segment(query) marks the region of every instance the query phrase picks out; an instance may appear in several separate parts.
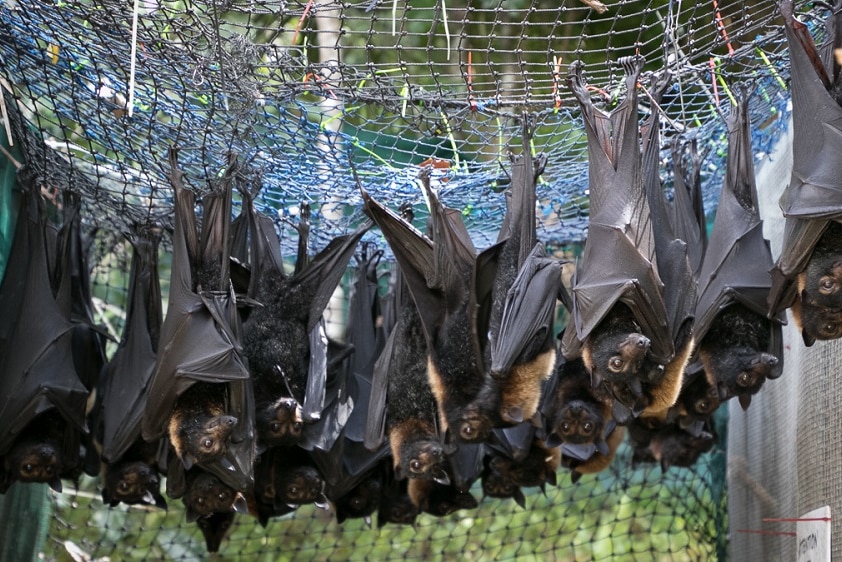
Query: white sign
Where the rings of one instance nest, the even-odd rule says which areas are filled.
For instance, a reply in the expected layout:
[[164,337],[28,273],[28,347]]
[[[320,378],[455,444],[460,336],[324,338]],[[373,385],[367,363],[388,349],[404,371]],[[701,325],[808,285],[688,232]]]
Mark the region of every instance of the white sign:
[[809,512],[799,517],[796,530],[797,550],[797,562],[831,562],[831,511],[828,505]]

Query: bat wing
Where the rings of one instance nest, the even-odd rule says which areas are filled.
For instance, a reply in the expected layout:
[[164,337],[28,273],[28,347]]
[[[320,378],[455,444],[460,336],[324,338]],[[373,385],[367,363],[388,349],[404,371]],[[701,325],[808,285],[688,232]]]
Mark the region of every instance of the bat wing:
[[494,439],[490,446],[495,449],[498,450],[508,457],[516,461],[520,461],[527,457],[531,449],[536,432],[536,428],[530,422],[523,422],[512,427],[498,428],[493,429]]
[[[770,270],[773,264],[769,243],[763,237],[761,220],[759,215],[750,138],[750,131],[745,99],[735,106],[729,119],[729,143],[727,169],[714,224],[699,280],[699,296],[696,309],[695,338],[700,342],[719,312],[731,303],[738,302],[760,315],[767,316],[769,310],[768,299],[771,286]],[[784,319],[777,317],[775,324],[779,324]]]
[[[706,224],[702,202],[700,177],[701,161],[695,139],[689,143],[690,161],[690,170],[685,170],[680,140],[677,136],[672,143],[672,151],[674,171],[674,197],[671,209],[671,223],[675,237],[686,242],[690,266],[695,276],[699,273],[707,244]],[[690,176],[685,178],[685,172]]]
[[[26,186],[6,275],[0,289],[0,311],[18,316],[4,316],[4,323],[14,327],[0,343],[0,397],[0,420],[4,428],[0,436],[0,452],[8,451],[17,436],[35,416],[53,409],[58,410],[72,428],[86,433],[85,411],[88,392],[77,375],[73,363],[70,315],[70,284],[63,282],[54,298],[49,276],[44,229],[39,204],[39,195],[33,184]],[[59,258],[65,271],[69,266],[70,257],[66,251]],[[23,264],[23,270],[12,269]],[[19,299],[17,306],[9,303]],[[17,255],[25,251],[27,256]]]
[[265,272],[272,271],[283,272],[283,260],[280,250],[280,242],[272,218],[256,210],[254,200],[256,195],[243,185],[239,185],[242,198],[242,211],[231,224],[231,255],[242,266],[247,267],[247,283],[239,279],[239,273],[232,267],[231,276],[239,292],[246,292],[252,298],[256,298],[258,281]]
[[374,365],[372,378],[370,384],[370,391],[366,416],[365,432],[363,441],[367,449],[374,450],[383,443],[385,431],[387,407],[387,393],[389,374],[398,330],[393,330],[387,340],[384,348]]
[[507,293],[498,336],[494,341],[491,348],[491,373],[507,373],[536,338],[546,339],[552,337],[557,297],[561,283],[562,263],[558,260],[546,257],[543,246],[537,243],[523,264],[513,284]]
[[463,443],[451,454],[447,456],[450,463],[452,483],[460,492],[467,492],[483,471],[484,465],[483,460],[486,453],[486,448],[484,443]]
[[129,295],[124,332],[119,347],[103,371],[102,403],[109,406],[101,409],[103,435],[102,440],[104,458],[110,462],[117,461],[140,435],[140,424],[145,405],[147,387],[155,365],[157,338],[162,322],[160,285],[158,276],[157,255],[160,233],[152,229],[143,229],[130,237],[133,248],[129,285]]
[[[806,26],[793,16],[792,2],[781,2],[780,8],[784,18],[791,63],[793,128],[793,168],[791,180],[780,201],[781,209],[786,217],[837,219],[842,218],[842,160],[838,156],[842,151],[842,108],[827,90],[831,85],[824,65]],[[837,12],[831,18],[840,18]]]

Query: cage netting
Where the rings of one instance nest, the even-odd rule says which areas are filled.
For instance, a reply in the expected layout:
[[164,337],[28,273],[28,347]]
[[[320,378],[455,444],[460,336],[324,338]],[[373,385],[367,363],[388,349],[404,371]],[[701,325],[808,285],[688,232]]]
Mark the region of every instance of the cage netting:
[[[727,143],[725,121],[738,85],[749,89],[754,157],[761,160],[787,125],[789,68],[782,23],[774,1],[686,2],[679,0],[563,0],[549,4],[530,0],[296,1],[219,1],[5,0],[0,6],[0,105],[7,139],[15,132],[22,157],[52,187],[81,194],[84,229],[96,234],[91,258],[97,319],[118,340],[125,316],[127,275],[131,251],[121,237],[134,223],[172,224],[174,195],[168,180],[167,150],[178,145],[187,185],[201,195],[223,173],[232,152],[261,186],[257,206],[275,219],[285,256],[295,256],[294,220],[303,202],[312,206],[312,252],[365,219],[355,173],[368,191],[392,208],[408,201],[422,219],[427,215],[417,171],[430,166],[441,200],[460,211],[478,249],[494,243],[503,218],[510,152],[520,153],[523,120],[535,126],[530,151],[549,156],[537,186],[539,239],[558,255],[574,255],[586,235],[588,210],[588,161],[582,118],[566,82],[569,63],[581,59],[597,105],[610,111],[624,96],[620,56],[644,56],[639,112],[661,112],[663,180],[671,186],[670,141],[695,139],[706,155],[701,173],[704,205],[709,217],[716,207]],[[725,410],[717,414],[718,443],[691,468],[632,467],[630,449],[623,445],[609,470],[574,483],[561,471],[558,487],[528,491],[525,510],[508,501],[484,498],[477,509],[440,519],[422,514],[415,525],[372,528],[360,519],[337,524],[330,510],[306,505],[263,526],[241,514],[220,549],[220,559],[530,559],[703,560],[726,559]],[[174,500],[168,511],[102,504],[98,480],[85,477],[49,498],[53,509],[44,559],[192,559],[206,556],[202,535]],[[648,93],[654,72],[670,70],[671,86],[656,108]],[[338,298],[332,321],[341,328],[345,309]],[[375,229],[364,238],[388,249]]]

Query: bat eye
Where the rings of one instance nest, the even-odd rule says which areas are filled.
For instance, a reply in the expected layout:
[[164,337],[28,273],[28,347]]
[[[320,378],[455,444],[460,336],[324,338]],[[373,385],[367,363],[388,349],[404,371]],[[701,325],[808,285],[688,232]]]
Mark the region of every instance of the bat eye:
[[120,481],[118,485],[120,491],[124,492],[128,491],[130,486],[129,485],[126,481]]
[[752,379],[750,375],[746,372],[741,372],[738,376],[736,381],[739,386],[743,387],[747,387],[751,385]]
[[819,292],[823,294],[831,294],[835,291],[836,283],[834,279],[830,277],[822,277],[819,284]]
[[279,432],[281,428],[281,424],[278,422],[272,422],[270,426],[270,431],[273,433],[277,433]]
[[697,400],[696,406],[695,410],[699,413],[707,413],[707,411],[710,407],[710,403],[707,399],[703,399],[698,401]]
[[203,497],[199,497],[195,500],[198,505],[203,506],[205,503],[205,498]]
[[571,424],[568,422],[563,422],[561,425],[561,429],[563,433],[567,434],[569,433],[571,428]]
[[218,495],[218,499],[221,501],[225,501],[226,499],[226,493],[224,492],[220,492]]
[[625,365],[625,361],[620,357],[616,356],[609,359],[608,369],[613,372],[617,373],[622,371]]
[[298,489],[296,485],[290,485],[287,490],[289,496],[294,496],[298,494]]
[[202,442],[202,446],[206,449],[210,449],[212,448],[214,444],[214,440],[211,438],[205,438]]
[[831,339],[835,337],[839,334],[840,328],[840,324],[829,322],[822,325],[822,327],[820,331],[820,335],[825,338]]
[[410,470],[417,473],[422,471],[422,463],[418,460],[413,458],[410,462]]
[[23,465],[22,469],[25,474],[29,474],[33,472],[34,471],[34,467],[31,463],[27,463]]
[[300,422],[295,422],[294,424],[294,428],[296,431],[300,431],[302,427],[302,423]]
[[589,434],[593,431],[593,423],[589,422],[585,422],[582,426],[582,429],[584,433]]

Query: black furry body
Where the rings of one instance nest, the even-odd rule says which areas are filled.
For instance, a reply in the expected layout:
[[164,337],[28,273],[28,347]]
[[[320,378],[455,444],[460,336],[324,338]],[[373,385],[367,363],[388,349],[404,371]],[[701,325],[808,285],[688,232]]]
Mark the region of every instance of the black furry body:
[[413,503],[422,511],[438,517],[443,517],[463,509],[474,509],[478,506],[478,502],[474,496],[468,492],[459,490],[455,485],[451,484],[444,485],[434,481],[412,480],[408,484],[408,493]]
[[58,492],[62,491],[61,478],[77,479],[81,475],[80,440],[71,438],[69,448],[65,431],[76,431],[75,428],[69,427],[63,417],[55,410],[51,410],[34,418],[27,426],[26,430],[19,435],[5,456],[0,455],[3,473],[0,479],[0,493],[4,493],[15,481],[27,483],[48,483],[53,490]]
[[350,518],[368,518],[378,509],[383,491],[383,479],[382,470],[378,467],[365,476],[355,487],[334,501],[334,505],[337,521],[341,523]]
[[611,414],[611,396],[603,386],[593,387],[591,383],[591,376],[580,358],[566,361],[560,361],[556,367],[557,384],[552,408],[549,415],[547,431],[547,443],[555,446],[565,443],[575,444],[596,443],[603,440],[603,430]]

